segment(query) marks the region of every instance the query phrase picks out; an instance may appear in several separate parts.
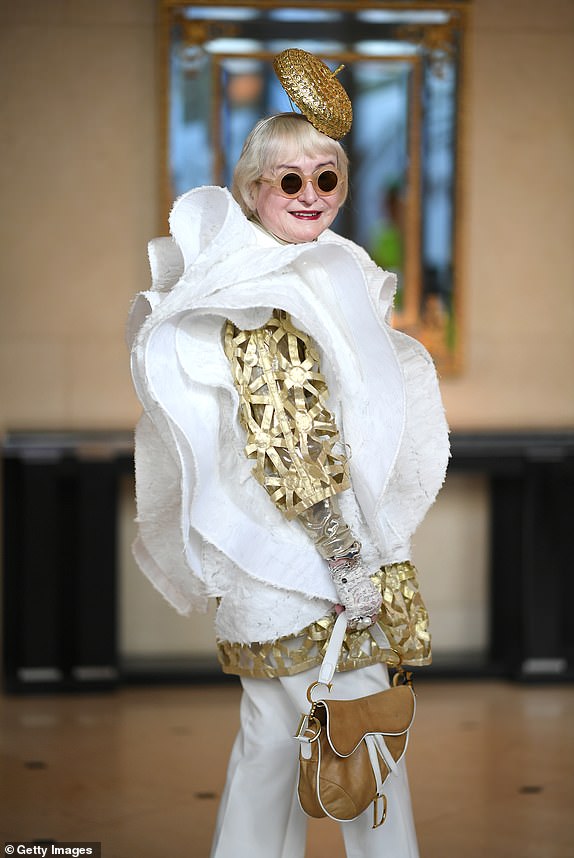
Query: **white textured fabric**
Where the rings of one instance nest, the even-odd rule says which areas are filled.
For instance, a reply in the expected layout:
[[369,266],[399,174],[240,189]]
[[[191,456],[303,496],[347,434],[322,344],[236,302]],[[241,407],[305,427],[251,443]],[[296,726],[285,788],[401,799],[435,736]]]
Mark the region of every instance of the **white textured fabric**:
[[296,522],[287,522],[250,474],[252,465],[244,456],[244,432],[237,419],[238,400],[220,336],[226,319],[246,330],[262,326],[276,308],[290,313],[295,325],[311,335],[318,347],[334,413],[350,455],[352,491],[341,495],[341,508],[360,539],[380,563],[408,559],[410,538],[442,485],[448,456],[448,436],[433,365],[423,346],[387,325],[396,278],[378,268],[361,248],[329,231],[311,244],[260,246],[256,231],[224,188],[197,188],[175,203],[170,222],[173,239],[154,240],[150,249],[154,287],[135,300],[128,330],[132,345],[132,375],[145,412],[136,430],[136,472],[139,533],[133,551],[143,571],[181,614],[204,609],[209,596],[223,597],[216,622],[219,637],[238,642],[267,641],[295,632],[322,616],[337,597],[327,566]]

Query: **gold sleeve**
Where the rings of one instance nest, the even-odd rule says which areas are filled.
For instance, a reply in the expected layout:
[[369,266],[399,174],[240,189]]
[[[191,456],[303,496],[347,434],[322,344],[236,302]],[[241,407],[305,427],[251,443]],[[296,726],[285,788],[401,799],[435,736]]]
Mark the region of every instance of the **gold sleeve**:
[[275,310],[270,320],[261,329],[241,331],[228,321],[225,331],[225,351],[230,362],[235,385],[240,397],[240,417],[247,433],[246,455],[255,461],[253,473],[258,482],[264,487],[277,507],[290,519],[300,515],[312,506],[349,488],[350,484],[346,457],[335,450],[339,435],[333,416],[327,407],[328,388],[320,370],[318,353],[311,339],[294,327],[288,314]]

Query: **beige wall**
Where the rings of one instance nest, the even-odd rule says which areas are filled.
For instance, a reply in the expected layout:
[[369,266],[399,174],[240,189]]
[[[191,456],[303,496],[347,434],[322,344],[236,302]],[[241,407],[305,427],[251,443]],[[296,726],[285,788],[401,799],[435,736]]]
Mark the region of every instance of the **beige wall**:
[[464,263],[466,334],[466,369],[460,378],[443,383],[444,397],[450,422],[456,428],[573,426],[574,420],[574,183],[574,2],[570,0],[475,0],[468,67],[465,162],[466,190],[463,206]]
[[157,128],[155,0],[12,0],[2,0],[0,7],[0,77],[3,91],[0,140],[1,201],[0,428],[112,428],[132,426],[138,410],[131,388],[123,336],[124,323],[132,295],[147,284],[146,241],[157,230]]
[[[139,413],[128,375],[122,329],[132,294],[147,285],[146,241],[158,231],[158,128],[156,9],[155,0],[0,0],[0,72],[3,83],[0,154],[1,198],[0,429],[20,427],[131,427]],[[461,377],[442,381],[448,417],[454,428],[569,426],[574,424],[574,129],[574,0],[475,0],[469,49],[464,165],[466,186],[462,217],[466,334],[465,367]]]
[[[8,428],[131,428],[140,412],[130,384],[123,329],[131,297],[148,284],[146,242],[159,229],[156,0],[0,0],[0,78],[3,82],[0,123],[1,272],[0,337],[0,432]],[[464,373],[442,383],[448,419],[454,428],[514,427],[565,427],[574,425],[574,113],[574,0],[475,0],[471,24],[465,118],[462,280],[465,285],[466,343]],[[485,485],[475,478],[454,475],[415,539],[415,558],[422,570],[438,650],[482,648],[486,641],[487,500]],[[128,654],[211,650],[209,623],[186,624],[162,603],[129,560],[128,544],[133,507],[129,492],[123,498],[122,650]]]

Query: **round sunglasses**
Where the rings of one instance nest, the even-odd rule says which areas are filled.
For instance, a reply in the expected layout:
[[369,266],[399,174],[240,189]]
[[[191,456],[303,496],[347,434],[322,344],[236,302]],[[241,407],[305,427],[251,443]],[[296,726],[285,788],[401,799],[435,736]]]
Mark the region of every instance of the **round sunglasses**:
[[310,175],[306,175],[294,168],[284,170],[275,178],[260,177],[260,181],[268,183],[286,197],[291,198],[299,196],[302,192],[308,181],[312,182],[315,192],[320,196],[328,196],[333,194],[338,190],[343,178],[336,168],[331,166],[319,168]]

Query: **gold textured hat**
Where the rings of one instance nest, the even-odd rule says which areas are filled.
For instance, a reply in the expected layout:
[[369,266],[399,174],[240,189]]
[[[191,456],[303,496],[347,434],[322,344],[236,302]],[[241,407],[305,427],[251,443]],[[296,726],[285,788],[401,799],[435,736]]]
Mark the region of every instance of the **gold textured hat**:
[[279,80],[290,99],[306,117],[316,129],[334,139],[340,139],[350,130],[353,116],[351,102],[345,90],[336,77],[342,66],[332,72],[325,63],[313,55],[301,49],[291,48],[283,51],[273,58],[273,66]]

